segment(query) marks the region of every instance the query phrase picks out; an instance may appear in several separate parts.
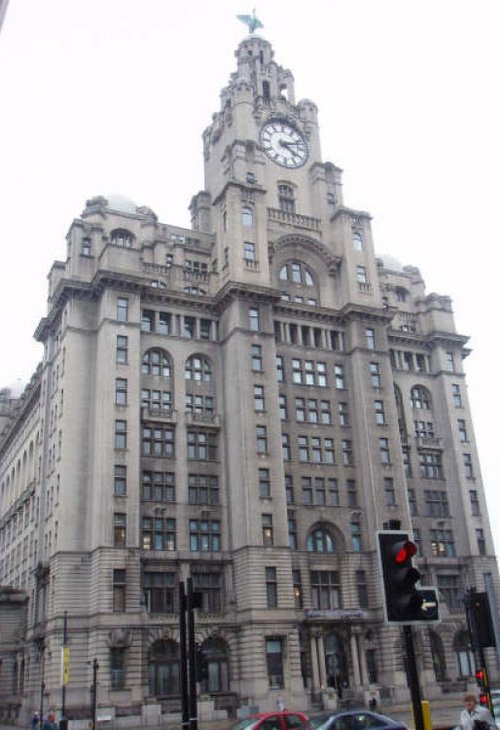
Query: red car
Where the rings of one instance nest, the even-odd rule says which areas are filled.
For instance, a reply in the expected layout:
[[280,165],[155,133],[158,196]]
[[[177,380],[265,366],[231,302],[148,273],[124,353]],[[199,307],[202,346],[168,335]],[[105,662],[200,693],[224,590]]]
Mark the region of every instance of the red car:
[[241,720],[230,730],[315,730],[304,713],[284,710],[279,712],[258,713],[251,715],[247,718]]

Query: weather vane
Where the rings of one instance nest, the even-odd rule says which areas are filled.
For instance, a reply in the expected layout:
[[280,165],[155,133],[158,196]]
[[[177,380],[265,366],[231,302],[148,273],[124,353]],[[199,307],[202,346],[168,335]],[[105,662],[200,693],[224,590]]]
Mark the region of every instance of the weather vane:
[[262,22],[256,17],[255,12],[255,8],[254,8],[251,15],[237,15],[237,18],[247,25],[250,33],[254,33],[256,29],[264,27]]

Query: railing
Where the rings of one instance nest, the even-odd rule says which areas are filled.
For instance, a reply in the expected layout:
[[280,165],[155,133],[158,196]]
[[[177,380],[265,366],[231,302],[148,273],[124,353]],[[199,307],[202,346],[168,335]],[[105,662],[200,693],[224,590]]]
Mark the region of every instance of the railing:
[[317,231],[321,229],[321,220],[308,216],[273,208],[268,208],[268,219],[271,221],[297,226]]

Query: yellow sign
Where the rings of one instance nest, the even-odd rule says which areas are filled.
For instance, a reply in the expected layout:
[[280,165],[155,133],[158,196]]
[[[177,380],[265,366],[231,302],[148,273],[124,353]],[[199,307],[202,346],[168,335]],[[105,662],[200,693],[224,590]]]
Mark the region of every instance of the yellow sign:
[[69,682],[69,668],[70,648],[66,646],[67,647],[62,647],[61,656],[62,683],[63,685],[67,685]]

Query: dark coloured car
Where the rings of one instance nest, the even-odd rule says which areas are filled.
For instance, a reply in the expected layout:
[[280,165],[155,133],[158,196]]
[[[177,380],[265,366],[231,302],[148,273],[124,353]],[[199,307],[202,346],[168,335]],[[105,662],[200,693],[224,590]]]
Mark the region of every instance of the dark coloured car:
[[286,711],[253,714],[246,718],[239,721],[231,730],[314,730],[314,727],[303,712]]
[[316,730],[407,730],[406,726],[402,723],[381,714],[362,709],[360,710],[351,710],[343,712],[327,713],[309,718],[310,722]]

